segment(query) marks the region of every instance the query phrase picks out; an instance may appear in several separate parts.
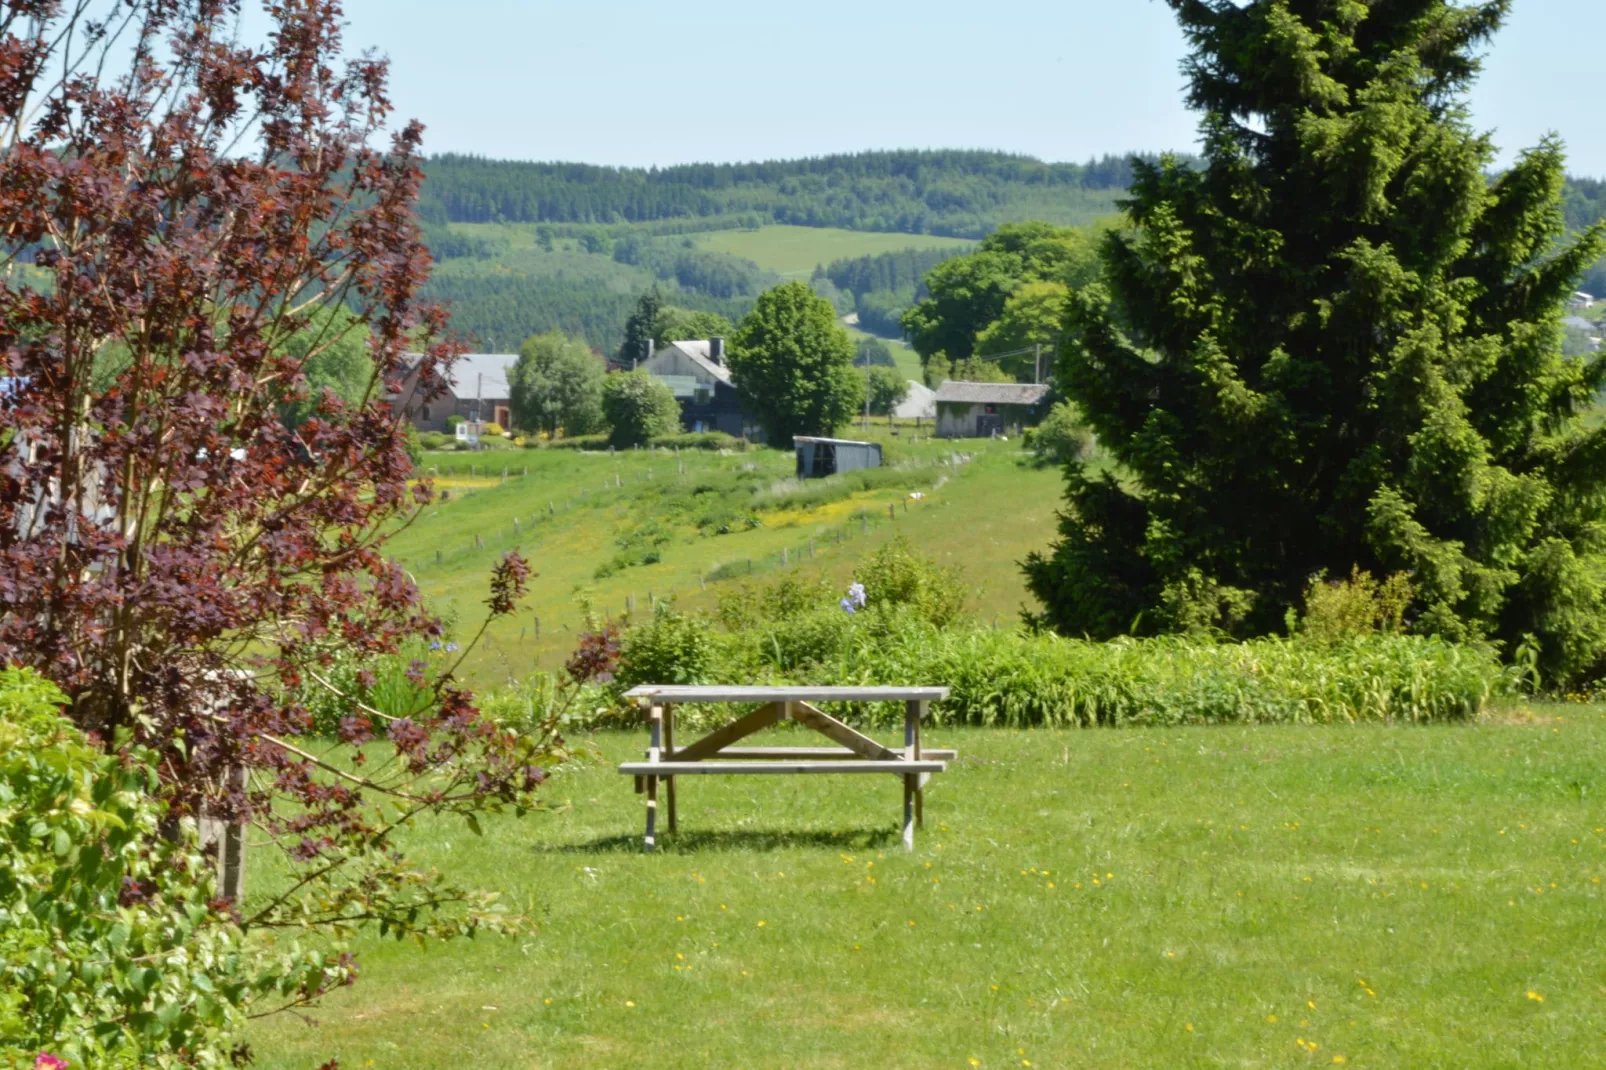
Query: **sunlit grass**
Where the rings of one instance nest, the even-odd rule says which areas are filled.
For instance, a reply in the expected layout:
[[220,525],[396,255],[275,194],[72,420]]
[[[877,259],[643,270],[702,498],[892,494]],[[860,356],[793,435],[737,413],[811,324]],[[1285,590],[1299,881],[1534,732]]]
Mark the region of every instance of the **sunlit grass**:
[[1599,708],[1559,708],[1462,727],[1281,727],[1100,731],[934,731],[928,744],[959,747],[961,759],[935,780],[915,852],[897,848],[898,785],[894,778],[694,778],[681,782],[681,833],[654,856],[640,853],[641,800],[611,764],[640,752],[645,737],[611,733],[595,739],[600,761],[560,776],[549,794],[564,812],[493,825],[480,840],[458,826],[414,829],[408,846],[464,879],[499,888],[533,919],[529,934],[422,951],[410,945],[365,945],[360,986],[329,998],[314,1029],[285,1019],[259,1025],[251,1038],[262,1067],[301,1069],[338,1054],[342,1067],[881,1066],[1589,1067],[1599,1065],[1606,1026],[1606,805],[1606,717]]

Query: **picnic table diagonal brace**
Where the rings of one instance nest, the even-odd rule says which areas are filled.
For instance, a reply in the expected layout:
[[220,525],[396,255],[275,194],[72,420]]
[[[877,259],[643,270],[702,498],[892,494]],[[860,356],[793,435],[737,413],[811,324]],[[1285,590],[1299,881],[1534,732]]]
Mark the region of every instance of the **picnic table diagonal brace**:
[[[675,779],[680,775],[712,774],[893,773],[903,784],[902,842],[912,850],[915,830],[923,825],[924,787],[934,773],[943,772],[956,751],[925,751],[921,744],[921,723],[929,713],[930,702],[947,697],[947,688],[753,687],[644,686],[632,689],[626,697],[644,706],[650,739],[645,761],[622,763],[618,771],[635,777],[637,792],[645,791],[647,805],[645,847],[650,852],[657,847],[658,781],[663,781],[670,833],[677,831]],[[812,704],[821,701],[902,701],[905,708],[905,734],[902,748],[887,747]],[[761,702],[757,708],[719,727],[685,748],[674,746],[673,708],[678,702],[731,703]],[[827,737],[839,748],[779,747],[731,748],[731,744],[788,718]]]

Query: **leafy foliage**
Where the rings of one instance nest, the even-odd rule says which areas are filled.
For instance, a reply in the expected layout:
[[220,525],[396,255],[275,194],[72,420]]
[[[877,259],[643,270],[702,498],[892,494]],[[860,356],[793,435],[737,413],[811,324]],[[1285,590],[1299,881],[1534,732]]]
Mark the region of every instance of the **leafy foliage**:
[[1060,543],[1026,563],[1031,586],[1055,629],[1098,637],[1183,626],[1176,609],[1215,603],[1222,627],[1248,634],[1279,630],[1313,573],[1410,573],[1417,598],[1413,629],[1455,640],[1489,638],[1511,649],[1534,635],[1548,677],[1593,673],[1606,659],[1606,558],[1598,528],[1606,487],[1606,432],[1579,421],[1606,377],[1606,363],[1561,358],[1558,318],[1576,277],[1602,251],[1606,228],[1562,245],[1562,152],[1548,140],[1490,184],[1491,143],[1468,128],[1461,101],[1481,48],[1503,19],[1506,4],[1331,5],[1277,0],[1239,4],[1172,2],[1196,52],[1189,65],[1191,102],[1204,113],[1207,168],[1140,165],[1128,210],[1133,232],[1108,234],[1102,251],[1108,283],[1073,293],[1059,380],[1130,480],[1072,465]]
[[706,682],[714,663],[715,651],[711,631],[703,619],[677,612],[666,602],[660,602],[648,622],[624,632],[615,683],[621,692],[642,684],[698,684]]
[[643,370],[610,374],[604,383],[602,397],[602,411],[609,428],[609,442],[616,447],[626,448],[647,445],[654,439],[678,431],[680,424],[680,407],[669,388]]
[[1372,634],[1399,634],[1403,632],[1407,613],[1414,597],[1409,576],[1399,572],[1380,581],[1356,567],[1348,579],[1331,581],[1320,578],[1312,581],[1306,593],[1304,614],[1299,624],[1299,633],[1317,641],[1334,641]]
[[251,998],[343,978],[343,967],[327,973],[324,956],[285,949],[276,958],[247,952],[241,933],[217,907],[209,864],[197,847],[193,820],[162,834],[165,809],[155,798],[157,756],[140,748],[115,757],[97,750],[58,712],[68,697],[32,670],[0,669],[0,1066],[34,1066],[36,1054],[46,1052],[75,1066],[229,1066],[235,1035]]
[[795,434],[829,434],[849,420],[864,398],[861,377],[853,370],[854,344],[837,320],[831,304],[814,293],[806,282],[787,283],[762,295],[737,329],[729,359],[734,381],[746,407],[765,428],[771,446],[788,447]]
[[[1053,315],[1069,290],[1085,286],[1100,274],[1093,235],[1087,231],[1034,222],[1007,224],[985,239],[974,253],[947,260],[928,273],[924,283],[929,295],[903,315],[901,324],[924,362],[940,352],[953,362],[963,360],[978,352],[978,338],[988,332],[987,354],[1004,352],[1011,340],[1025,345],[1057,339],[1058,321]],[[993,327],[1008,312],[1006,325]],[[1029,372],[1032,360],[1027,356],[1025,366]]]
[[878,365],[865,370],[865,388],[868,395],[868,404],[871,412],[878,415],[887,415],[908,396],[910,382],[894,369]]
[[1094,439],[1073,404],[1063,400],[1056,403],[1038,426],[1027,430],[1025,444],[1032,453],[1038,465],[1062,467],[1082,460],[1088,456]]
[[522,430],[579,435],[594,433],[604,424],[601,401],[605,369],[603,362],[582,343],[556,331],[525,339],[511,375],[510,390],[514,425]]
[[914,551],[904,536],[900,535],[865,558],[854,570],[854,580],[865,589],[868,609],[897,607],[938,628],[946,627],[960,620],[965,605],[966,589],[961,570],[940,565],[931,559]]

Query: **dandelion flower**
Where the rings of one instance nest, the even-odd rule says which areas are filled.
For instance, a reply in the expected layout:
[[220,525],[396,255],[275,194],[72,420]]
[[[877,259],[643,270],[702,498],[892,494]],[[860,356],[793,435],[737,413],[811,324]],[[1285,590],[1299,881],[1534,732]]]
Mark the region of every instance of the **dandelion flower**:
[[630,1000],[625,1000],[625,1008],[633,1008],[636,1006],[635,1002]]
[[1545,998],[1542,994],[1532,990],[1528,990],[1526,995],[1529,1000],[1537,1002],[1544,1002]]

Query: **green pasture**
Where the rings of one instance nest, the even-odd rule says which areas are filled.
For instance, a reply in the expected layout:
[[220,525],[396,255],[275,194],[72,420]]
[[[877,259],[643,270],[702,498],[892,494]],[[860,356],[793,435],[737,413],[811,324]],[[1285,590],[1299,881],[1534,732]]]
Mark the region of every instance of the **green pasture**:
[[962,753],[928,791],[925,826],[911,854],[896,843],[901,789],[891,776],[683,778],[679,833],[652,856],[641,853],[642,802],[612,765],[641,751],[642,736],[612,733],[581,741],[592,758],[559,774],[546,795],[555,812],[488,823],[483,838],[456,824],[425,824],[407,832],[405,847],[460,880],[498,889],[530,922],[524,935],[432,947],[364,941],[359,985],[328,997],[309,1023],[286,1017],[256,1023],[249,1040],[264,1070],[302,1070],[337,1055],[342,1067],[435,1070],[463,1067],[1001,1067],[1490,1068],[1599,1066],[1606,1027],[1606,778],[1606,711],[1575,705],[1460,727],[1284,727],[1055,731],[930,730],[926,742]]
[[[490,569],[507,549],[523,552],[537,573],[523,612],[495,624],[464,668],[477,686],[496,687],[536,667],[556,668],[573,648],[587,600],[600,612],[622,616],[628,602],[644,617],[654,599],[673,598],[683,609],[711,608],[727,584],[787,571],[845,586],[858,559],[900,533],[924,553],[964,568],[973,616],[1010,623],[1030,600],[1016,562],[1051,541],[1061,486],[1057,470],[1027,467],[1016,443],[930,440],[903,426],[895,439],[878,419],[867,434],[886,443],[888,464],[868,490],[846,475],[796,485],[792,452],[760,449],[725,455],[701,451],[593,453],[565,450],[508,450],[476,454],[428,454],[423,465],[451,497],[428,508],[389,545],[435,609],[458,620],[460,634],[478,626]],[[646,550],[657,539],[657,563],[630,565],[598,579],[599,567]],[[695,525],[705,515],[738,519],[727,534]],[[972,458],[953,466],[954,454]]]
[[808,277],[815,268],[838,259],[862,257],[908,249],[961,248],[976,244],[970,239],[917,234],[875,232],[776,224],[753,229],[721,230],[707,233],[698,239],[703,248],[752,260],[762,268],[790,277]]
[[844,325],[854,339],[874,337],[886,344],[890,349],[897,369],[905,378],[924,383],[924,373],[918,353],[903,340],[886,338],[863,331],[856,327]]

